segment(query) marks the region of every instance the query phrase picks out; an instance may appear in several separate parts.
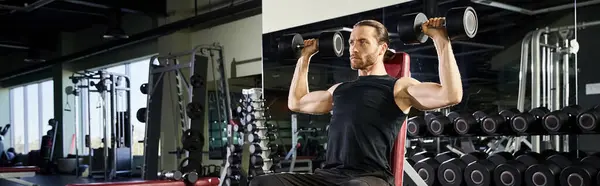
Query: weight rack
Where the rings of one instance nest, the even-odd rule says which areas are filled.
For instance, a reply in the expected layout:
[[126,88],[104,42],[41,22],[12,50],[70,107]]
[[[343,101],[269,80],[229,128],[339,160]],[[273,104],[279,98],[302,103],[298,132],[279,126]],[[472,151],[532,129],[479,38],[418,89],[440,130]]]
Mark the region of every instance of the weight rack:
[[272,142],[277,139],[276,133],[277,129],[272,125],[268,123],[269,116],[267,112],[268,110],[265,105],[262,89],[258,88],[242,89],[242,97],[236,110],[239,115],[239,123],[232,123],[232,127],[228,127],[228,131],[237,132],[240,141],[235,145],[235,141],[231,141],[231,144],[227,150],[227,157],[226,168],[221,174],[222,185],[246,185],[253,177],[265,174],[273,173],[278,166],[279,162],[279,156],[273,153],[277,151],[277,146]]
[[[213,67],[217,67],[213,74],[216,86],[219,91],[217,96],[219,119],[228,122],[232,119],[228,84],[224,69],[223,58],[223,47],[216,43],[210,45],[199,45],[195,47],[190,51],[166,55],[155,56],[151,58],[150,69],[148,83],[140,89],[148,95],[147,108],[140,109],[146,124],[146,133],[144,151],[144,165],[142,169],[143,178],[146,180],[153,180],[157,178],[159,160],[158,153],[158,145],[148,145],[151,144],[159,144],[161,125],[161,114],[150,114],[153,113],[161,113],[162,106],[161,104],[165,75],[172,72],[175,76],[175,83],[177,84],[178,114],[183,136],[182,143],[183,147],[177,147],[169,154],[175,154],[177,160],[180,164],[179,169],[184,173],[202,170],[202,162],[204,142],[204,112],[208,107],[204,106],[206,99],[206,88],[207,74],[208,62],[212,63]],[[180,63],[180,58],[189,58],[189,63]],[[185,100],[182,89],[184,86],[189,100]],[[181,160],[184,155],[188,158]],[[233,139],[229,137],[230,142]],[[177,125],[173,126],[177,129]],[[186,106],[183,105],[187,102]]]

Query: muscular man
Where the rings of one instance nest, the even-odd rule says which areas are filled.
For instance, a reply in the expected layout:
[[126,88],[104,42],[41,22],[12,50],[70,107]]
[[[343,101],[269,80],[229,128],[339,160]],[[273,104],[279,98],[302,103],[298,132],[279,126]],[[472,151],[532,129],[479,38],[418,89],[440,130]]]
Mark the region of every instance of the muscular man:
[[373,20],[361,21],[355,24],[349,39],[352,69],[358,70],[359,76],[356,80],[336,84],[327,90],[309,92],[307,78],[310,57],[317,52],[316,40],[307,40],[297,64],[290,88],[288,106],[292,111],[310,114],[325,114],[333,111],[328,136],[328,146],[324,168],[316,170],[314,174],[286,173],[258,176],[252,180],[250,186],[322,186],[332,185],[353,186],[370,186],[393,185],[393,176],[390,168],[392,149],[402,123],[410,109],[429,110],[458,104],[462,98],[462,82],[446,30],[442,26],[443,18],[432,18],[423,24],[423,32],[433,40],[439,59],[439,71],[440,83],[422,83],[409,77],[397,79],[388,75],[384,67],[384,60],[389,43],[388,33],[383,24]]

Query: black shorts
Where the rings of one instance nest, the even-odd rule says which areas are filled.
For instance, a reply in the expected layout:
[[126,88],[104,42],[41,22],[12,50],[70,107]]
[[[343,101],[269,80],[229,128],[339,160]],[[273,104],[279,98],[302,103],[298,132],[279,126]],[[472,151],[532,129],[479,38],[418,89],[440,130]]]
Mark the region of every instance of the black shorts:
[[391,184],[383,178],[376,176],[357,176],[338,171],[316,169],[315,173],[280,173],[258,176],[252,179],[249,185],[252,186],[390,186]]

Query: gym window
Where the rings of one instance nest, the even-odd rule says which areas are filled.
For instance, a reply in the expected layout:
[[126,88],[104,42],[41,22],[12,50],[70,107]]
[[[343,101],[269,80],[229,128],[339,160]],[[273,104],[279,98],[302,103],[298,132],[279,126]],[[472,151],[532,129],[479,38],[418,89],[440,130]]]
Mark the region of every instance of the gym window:
[[9,135],[7,133],[6,139],[10,139],[10,146],[15,148],[15,152],[27,154],[30,150],[39,150],[41,137],[51,128],[47,123],[49,119],[54,118],[54,87],[52,79],[41,82],[14,87],[10,89],[10,122],[11,126]]

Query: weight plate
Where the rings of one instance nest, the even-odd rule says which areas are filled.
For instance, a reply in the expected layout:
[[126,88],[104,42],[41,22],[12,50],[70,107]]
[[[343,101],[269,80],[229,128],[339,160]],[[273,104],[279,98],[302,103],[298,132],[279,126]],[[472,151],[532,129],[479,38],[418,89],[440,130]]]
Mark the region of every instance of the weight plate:
[[333,32],[323,32],[319,35],[318,44],[319,54],[324,57],[339,57],[343,56],[345,47],[344,44],[343,39],[344,41],[343,36],[340,32],[337,31]]
[[478,28],[478,20],[477,15],[475,11],[472,7],[467,7],[464,14],[463,18],[463,22],[464,28],[466,34],[469,38],[473,38],[477,34]]
[[304,43],[303,39],[301,35],[296,33],[294,33],[290,34],[284,35],[280,37],[277,46],[277,52],[280,60],[294,58],[298,55],[300,51],[298,47]]
[[144,107],[145,108],[140,108],[136,113],[136,118],[139,122],[144,123],[146,122],[146,108]]
[[445,16],[446,23],[445,25],[449,36],[451,40],[458,38],[456,37],[466,36],[472,39],[476,34],[478,30],[478,20],[477,15],[475,11],[472,7],[455,7],[457,8],[452,8],[448,10]]
[[195,88],[199,88],[203,86],[204,86],[204,81],[202,77],[202,76],[195,74],[190,77],[190,84]]
[[187,114],[190,119],[200,119],[204,115],[203,106],[201,103],[193,102],[187,104],[186,109]]
[[182,137],[182,141],[183,149],[184,149],[190,152],[194,152],[201,151],[203,147],[204,143],[204,138],[202,133],[196,130],[189,129],[184,132],[184,133]]
[[412,45],[424,43],[430,38],[422,32],[422,24],[428,20],[427,16],[422,13],[412,13],[414,14],[403,15],[400,19],[397,25],[397,31],[399,35],[401,41],[406,45]]
[[296,55],[294,57],[300,54],[301,50],[304,46],[304,41],[303,37],[299,34],[294,34],[292,38],[292,50],[294,53],[292,54]]
[[140,86],[140,90],[142,94],[148,94],[148,86],[147,88],[148,84],[146,83],[145,83]]

